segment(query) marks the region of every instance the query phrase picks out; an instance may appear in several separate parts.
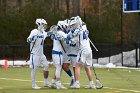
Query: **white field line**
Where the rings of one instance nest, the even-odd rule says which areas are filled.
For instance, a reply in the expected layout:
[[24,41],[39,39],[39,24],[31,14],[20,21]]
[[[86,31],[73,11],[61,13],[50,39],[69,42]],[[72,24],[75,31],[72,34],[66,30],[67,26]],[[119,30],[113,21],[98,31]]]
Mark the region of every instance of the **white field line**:
[[[21,81],[26,81],[31,82],[31,80],[26,80],[20,79],[16,79],[4,78],[0,78],[2,80],[8,80]],[[42,81],[35,81],[38,82],[44,82]]]
[[[137,93],[140,93],[140,91],[136,90],[123,89],[119,88],[115,88],[107,87],[102,87],[104,88],[113,90],[116,89],[114,90],[124,91]],[[31,82],[31,80],[16,79],[6,78],[0,78],[0,80],[9,80],[20,81],[24,81]],[[36,81],[39,82],[45,82],[43,81]],[[63,83],[66,84],[70,84],[68,83]],[[1,86],[0,89],[3,89]],[[84,85],[87,86],[89,85]]]
[[122,91],[127,91],[131,92],[140,93],[140,91],[136,90],[123,89],[119,88],[112,88],[108,87],[104,87],[102,88],[112,89],[116,89]]

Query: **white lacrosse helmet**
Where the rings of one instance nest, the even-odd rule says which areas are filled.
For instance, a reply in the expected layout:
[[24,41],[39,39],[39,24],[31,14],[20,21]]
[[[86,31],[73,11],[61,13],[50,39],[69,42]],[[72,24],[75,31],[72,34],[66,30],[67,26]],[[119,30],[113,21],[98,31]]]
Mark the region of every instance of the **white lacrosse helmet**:
[[72,17],[70,20],[69,26],[70,25],[71,26],[77,24],[77,21],[75,17]]
[[82,19],[78,16],[75,17],[75,18],[79,25],[82,25],[83,23]]
[[45,19],[40,18],[36,19],[36,22],[35,23],[39,26],[45,24],[47,25],[47,23]]
[[37,25],[39,30],[42,31],[47,29],[47,23],[45,19],[39,18],[35,20],[37,21],[35,22]]
[[82,19],[78,16],[74,17],[72,17],[71,20],[74,20],[80,25],[84,24],[83,23]]
[[69,26],[70,22],[70,20],[69,19],[65,19],[64,22],[67,27]]
[[66,25],[64,21],[58,21],[57,26],[58,26],[62,29],[66,28]]
[[69,25],[72,31],[72,29],[74,29],[78,28],[79,30],[80,26],[79,22],[78,22],[76,17],[72,17],[70,20],[70,24]]

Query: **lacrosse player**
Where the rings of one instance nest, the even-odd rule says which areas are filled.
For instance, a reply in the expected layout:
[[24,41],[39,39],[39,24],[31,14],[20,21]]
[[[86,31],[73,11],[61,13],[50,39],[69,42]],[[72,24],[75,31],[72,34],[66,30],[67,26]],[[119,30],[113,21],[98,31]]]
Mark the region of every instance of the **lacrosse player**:
[[[64,34],[69,32],[67,26],[68,28],[68,22],[67,24],[68,20],[67,19],[63,21],[59,21],[57,25],[58,27],[58,29],[56,30],[58,30],[56,34],[55,32],[55,38],[53,39],[58,40],[56,41],[60,43],[57,45],[53,45],[56,46],[60,45],[61,49],[58,50],[61,51],[62,51],[61,56],[62,56],[61,60],[62,62],[60,63],[63,63],[61,68],[63,68],[63,69],[72,79],[70,85],[73,85],[74,81],[74,76],[72,74],[71,70],[69,69],[70,63],[70,61],[67,61],[68,57],[67,55],[68,51],[66,50],[68,50],[66,42],[67,41],[62,39],[66,38],[66,36],[68,35]],[[56,76],[55,75],[57,74],[55,74],[53,80],[52,78],[52,82],[50,86],[55,87],[58,85],[56,83],[56,86],[54,86],[54,85],[56,81]],[[57,61],[59,60],[55,58],[57,57],[53,57],[54,62],[56,59]],[[63,34],[61,38],[61,35],[58,34]],[[53,56],[55,54],[53,51]],[[59,71],[60,72],[58,69],[57,72]],[[73,55],[68,55],[71,56]],[[54,49],[53,50],[54,52]]]
[[[50,87],[55,87],[57,89],[66,89],[62,84],[60,80],[62,67],[64,61],[65,61],[64,57],[65,59],[64,55],[65,57],[65,50],[61,40],[62,40],[62,37],[61,37],[57,34],[56,33],[52,35],[51,37],[53,40],[53,46],[52,53],[52,57],[54,64],[55,68],[56,68],[54,76],[50,85]],[[60,23],[62,26],[63,21],[58,21],[57,27],[58,25],[58,27],[56,32],[62,31],[61,27],[60,29]]]
[[[65,39],[64,41],[63,39],[63,44],[62,45],[65,51],[65,60],[62,66],[63,70],[72,78],[70,84],[71,87],[73,85],[75,80],[73,75],[72,74],[71,70],[70,70],[69,66],[72,65],[73,69],[73,72],[75,67],[75,62],[77,61],[75,61],[77,54],[77,50],[76,52],[77,48],[77,44],[74,43],[76,42],[70,42],[70,41]],[[63,21],[64,23],[64,25],[59,25],[59,26],[63,31],[64,33],[68,34],[70,32],[69,25],[70,20],[67,19]]]
[[48,62],[45,55],[44,56],[43,49],[44,41],[45,39],[48,35],[47,31],[46,33],[45,31],[47,27],[47,23],[46,20],[42,19],[43,18],[39,18],[35,20],[37,21],[35,22],[38,27],[38,28],[33,29],[30,34],[28,38],[27,37],[27,42],[30,43],[30,67],[32,68],[31,72],[32,86],[33,89],[39,89],[42,87],[37,86],[36,81],[36,74],[37,70],[41,63],[42,64],[44,65],[44,86],[48,86],[48,73],[49,75],[48,66]]
[[76,36],[80,39],[78,40],[79,46],[79,48],[80,50],[78,54],[77,61],[75,69],[75,82],[73,86],[70,87],[73,88],[80,88],[80,82],[79,84],[80,74],[80,65],[82,64],[85,69],[87,75],[89,80],[89,86],[86,88],[95,88],[93,81],[93,76],[90,68],[92,65],[92,52],[89,41],[88,36],[88,31],[85,24],[84,25],[80,24],[83,23],[80,17],[78,16],[76,17],[71,18],[72,21],[71,22],[73,26],[74,30],[72,34],[74,35],[72,36]]
[[73,67],[74,77],[73,75],[71,75],[72,79],[70,85],[71,87],[74,83],[75,81],[75,77],[74,79],[75,75],[75,68],[77,56],[79,50],[78,45],[76,42],[72,41],[68,44],[67,45],[67,49],[68,47],[67,52],[67,59],[68,60],[64,61],[63,66],[63,71],[64,69],[67,73],[71,73],[68,71],[70,71],[69,66],[71,65]]

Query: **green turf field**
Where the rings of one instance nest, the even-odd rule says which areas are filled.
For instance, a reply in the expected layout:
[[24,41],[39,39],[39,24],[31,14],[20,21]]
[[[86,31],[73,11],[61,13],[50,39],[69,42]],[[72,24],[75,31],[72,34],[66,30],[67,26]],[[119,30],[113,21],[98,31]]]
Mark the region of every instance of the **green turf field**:
[[[85,69],[81,68],[81,75],[80,82],[81,88],[79,89],[70,89],[69,85],[70,79],[63,70],[62,74],[62,78],[61,79],[64,85],[65,86],[69,89],[65,90],[61,90],[63,89],[58,90],[56,89],[44,88],[43,85],[43,76],[42,71],[43,73],[43,68],[40,68],[37,73],[37,79],[38,83],[37,84],[43,88],[40,90],[33,90],[31,87],[30,70],[31,69],[27,67],[23,67],[15,68],[11,67],[6,71],[2,68],[4,67],[0,67],[0,93],[140,93],[140,69],[120,69],[116,68],[112,69],[104,68],[98,68],[97,67],[96,72],[98,76],[102,82],[104,86],[104,88],[102,89],[84,89],[84,86],[89,84],[84,70]],[[49,80],[50,82],[54,72],[54,68],[52,66],[50,69],[50,70]]]

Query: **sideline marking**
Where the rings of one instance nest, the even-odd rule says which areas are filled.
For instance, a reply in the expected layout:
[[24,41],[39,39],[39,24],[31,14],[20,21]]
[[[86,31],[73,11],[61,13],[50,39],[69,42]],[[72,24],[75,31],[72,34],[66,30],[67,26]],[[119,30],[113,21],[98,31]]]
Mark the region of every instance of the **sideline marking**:
[[[113,90],[113,89],[122,91],[126,91],[131,92],[140,93],[140,91],[136,90],[123,89],[119,88],[115,88],[107,87],[102,87],[104,88]],[[16,79],[4,78],[0,78],[2,80],[9,80],[22,81],[26,81],[31,82],[31,80],[26,80],[20,79]],[[39,82],[45,82],[43,81],[36,81]],[[68,83],[63,83],[66,84],[70,84]],[[1,86],[0,89],[3,89]],[[86,84],[86,86],[87,86],[87,85]]]

